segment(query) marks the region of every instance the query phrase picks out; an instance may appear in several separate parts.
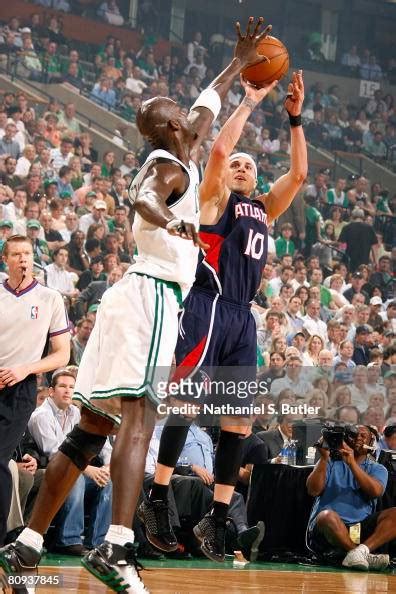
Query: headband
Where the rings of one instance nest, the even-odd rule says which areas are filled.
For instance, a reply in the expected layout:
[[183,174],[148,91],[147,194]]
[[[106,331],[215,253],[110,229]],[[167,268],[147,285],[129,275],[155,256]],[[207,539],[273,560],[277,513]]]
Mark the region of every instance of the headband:
[[247,153],[243,152],[233,153],[229,158],[230,162],[231,162],[236,159],[243,158],[248,159],[251,163],[253,167],[255,174],[255,179],[257,179],[257,166],[252,156]]

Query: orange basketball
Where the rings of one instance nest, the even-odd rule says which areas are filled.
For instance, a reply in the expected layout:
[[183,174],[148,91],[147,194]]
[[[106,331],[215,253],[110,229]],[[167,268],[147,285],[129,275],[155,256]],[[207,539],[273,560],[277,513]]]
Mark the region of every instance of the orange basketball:
[[259,88],[276,80],[280,80],[288,71],[289,67],[289,57],[287,49],[279,39],[271,36],[265,36],[260,42],[257,48],[258,55],[265,55],[270,61],[264,61],[258,64],[250,66],[243,70],[242,74],[245,79]]

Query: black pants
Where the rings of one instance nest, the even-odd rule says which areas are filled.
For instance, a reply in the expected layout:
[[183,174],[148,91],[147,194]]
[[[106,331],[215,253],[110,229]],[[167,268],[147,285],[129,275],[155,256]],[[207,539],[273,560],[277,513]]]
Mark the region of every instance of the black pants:
[[199,522],[207,512],[213,500],[213,493],[203,482],[198,476],[181,476],[176,474],[171,477],[171,483],[177,508],[178,514],[180,518],[189,518],[192,527]]
[[0,390],[0,545],[3,545],[6,534],[7,520],[11,501],[12,485],[12,481],[8,466],[10,460],[26,429],[30,417],[36,406],[36,376],[29,376],[14,386],[9,388],[7,387]]

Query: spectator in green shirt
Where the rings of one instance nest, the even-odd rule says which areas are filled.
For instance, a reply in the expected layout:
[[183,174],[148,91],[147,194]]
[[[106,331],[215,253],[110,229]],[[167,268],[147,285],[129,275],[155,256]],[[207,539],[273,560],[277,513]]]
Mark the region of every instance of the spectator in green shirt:
[[84,77],[84,70],[81,65],[79,61],[79,54],[77,50],[71,50],[69,53],[68,59],[62,63],[62,74],[66,75],[68,73],[70,65],[72,64],[76,64],[77,68],[76,72],[78,77],[78,78],[83,79]]
[[41,226],[40,222],[35,219],[29,219],[26,224],[26,233],[27,237],[31,240],[33,247],[34,262],[41,266],[45,266],[51,262],[50,252],[49,247],[46,241],[41,239],[38,237]]
[[274,182],[274,175],[271,170],[271,165],[267,154],[264,153],[258,156],[257,180],[257,184],[256,188],[259,194],[264,194],[269,192]]
[[61,67],[60,59],[57,54],[57,44],[52,41],[48,43],[47,50],[43,55],[42,60],[43,70],[46,82],[60,82],[62,78]]
[[295,252],[295,245],[291,238],[293,231],[293,226],[289,223],[284,223],[281,227],[281,235],[275,240],[276,256],[279,258],[286,254],[293,256]]
[[385,189],[381,191],[379,195],[380,197],[376,204],[376,209],[381,213],[392,214],[391,208],[390,208],[388,200],[389,195],[389,191]]
[[103,158],[103,163],[101,169],[101,175],[108,178],[112,176],[114,167],[115,158],[115,154],[111,151],[108,151],[104,153]]
[[312,245],[316,243],[320,237],[321,229],[323,225],[323,220],[321,214],[318,209],[314,205],[317,199],[313,196],[307,195],[304,198],[306,204],[305,209],[306,226],[305,241],[305,248],[306,256],[310,256]]
[[331,293],[323,284],[323,273],[321,268],[315,268],[311,271],[309,280],[311,287],[318,287],[320,290],[320,302],[323,307],[329,308],[332,301],[332,297]]

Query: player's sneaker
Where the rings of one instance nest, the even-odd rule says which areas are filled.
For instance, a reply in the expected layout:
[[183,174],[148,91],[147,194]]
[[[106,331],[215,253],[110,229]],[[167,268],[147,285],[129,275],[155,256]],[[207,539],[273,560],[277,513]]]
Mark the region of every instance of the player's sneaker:
[[364,545],[360,545],[355,548],[349,551],[345,557],[342,562],[342,566],[354,569],[366,571],[369,569],[369,563],[368,558],[370,553],[368,548]]
[[381,570],[386,568],[389,566],[390,562],[390,558],[388,554],[370,554],[369,553],[368,558],[369,569],[377,570]]
[[133,543],[127,543],[123,546],[104,541],[100,546],[94,549],[82,558],[81,562],[86,569],[113,591],[128,594],[149,594],[139,575],[139,571],[143,568],[137,560],[135,549]]
[[209,559],[220,562],[224,561],[225,555],[225,540],[226,522],[216,519],[212,512],[209,512],[193,529],[194,534],[201,544],[200,549]]
[[[42,554],[18,541],[17,541],[0,548],[0,586],[6,587],[3,591],[10,592],[17,594],[35,594],[35,587],[30,587],[18,586],[18,589],[10,588],[10,582],[6,577],[15,574],[36,574],[37,568],[41,559]],[[4,575],[1,575],[2,570]]]
[[259,546],[264,538],[265,529],[264,528],[264,522],[259,521],[256,526],[251,527],[244,531],[239,534],[237,541],[245,558],[252,562],[257,560]]
[[170,523],[169,514],[169,510],[167,502],[162,500],[156,500],[154,501],[143,501],[139,507],[137,513],[138,516],[145,526],[146,530],[146,537],[151,544],[162,551],[169,552],[176,551],[178,547],[178,543]]
[[25,545],[18,541],[11,543],[0,549],[0,566],[6,574],[33,572],[38,566],[41,559],[41,553],[39,553],[34,549]]

